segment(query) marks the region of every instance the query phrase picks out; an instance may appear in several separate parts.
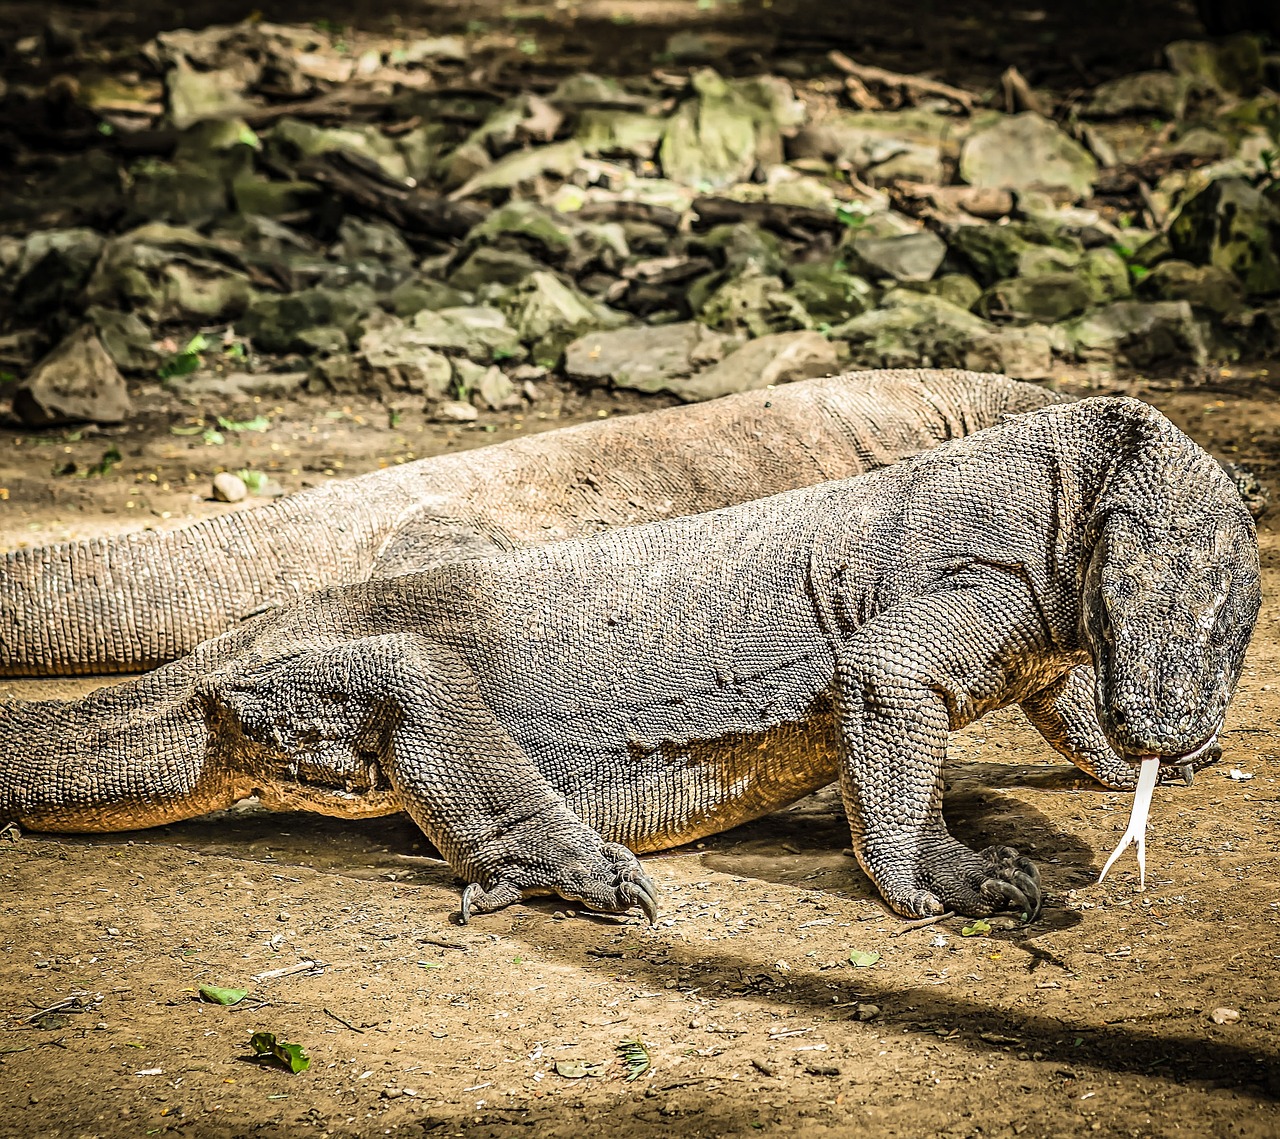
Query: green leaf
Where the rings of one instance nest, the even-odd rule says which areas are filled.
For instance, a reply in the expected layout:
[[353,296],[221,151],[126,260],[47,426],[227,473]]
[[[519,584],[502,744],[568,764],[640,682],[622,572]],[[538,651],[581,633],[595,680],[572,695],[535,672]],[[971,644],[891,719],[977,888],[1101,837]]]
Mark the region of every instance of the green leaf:
[[18,378],[17,375],[11,372],[0,370],[0,384],[4,384],[16,382]]
[[1136,283],[1140,282],[1150,274],[1150,269],[1136,264],[1130,264],[1128,268],[1131,279]]
[[849,955],[849,961],[857,967],[870,967],[880,960],[881,954],[876,951],[868,951],[852,950]]
[[236,141],[241,144],[245,145],[254,149],[261,149],[262,144],[257,134],[246,124],[242,126],[238,132]]
[[989,923],[981,919],[975,919],[971,924],[962,928],[961,935],[965,937],[969,937],[985,935],[991,931],[991,927]]
[[250,1045],[259,1058],[268,1058],[273,1059],[294,1074],[306,1071],[310,1065],[310,1059],[301,1045],[279,1041],[274,1034],[267,1032],[256,1032],[251,1038]]
[[569,1079],[580,1079],[590,1077],[599,1077],[603,1075],[606,1067],[605,1063],[597,1063],[575,1060],[556,1060],[553,1066],[556,1074]]
[[616,1049],[623,1064],[626,1072],[625,1078],[627,1082],[632,1082],[648,1071],[652,1066],[651,1056],[646,1046],[638,1039],[621,1042]]
[[117,446],[113,443],[103,454],[99,462],[89,467],[81,476],[85,478],[92,477],[101,477],[106,475],[116,466],[122,462],[122,455]]
[[171,434],[178,436],[193,436],[202,433],[205,429],[203,425],[189,426],[175,426],[170,427]]
[[855,228],[863,226],[867,221],[867,215],[860,212],[854,211],[843,206],[837,206],[836,211],[836,218],[848,227]]
[[251,419],[244,421],[237,421],[221,416],[217,416],[217,423],[222,429],[232,432],[266,432],[271,426],[271,421],[263,415],[258,415]]
[[104,136],[111,136],[114,132],[114,128],[112,124],[107,122],[99,122],[96,127],[98,133]]
[[203,441],[206,446],[222,446],[225,442],[225,436],[220,432],[214,429],[208,428],[203,431]]
[[247,990],[231,988],[225,988],[209,985],[199,987],[198,991],[201,998],[209,1002],[225,1006],[233,1005],[244,999],[247,994]]
[[241,469],[236,472],[237,476],[243,481],[250,494],[259,495],[268,481],[268,477],[264,472],[248,469]]

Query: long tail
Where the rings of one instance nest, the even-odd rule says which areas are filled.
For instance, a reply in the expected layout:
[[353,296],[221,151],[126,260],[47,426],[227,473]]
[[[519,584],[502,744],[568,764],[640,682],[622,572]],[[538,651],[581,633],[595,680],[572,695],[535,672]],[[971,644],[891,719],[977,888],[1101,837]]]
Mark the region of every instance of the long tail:
[[33,676],[137,671],[174,659],[256,613],[318,589],[401,573],[492,549],[495,542],[518,545],[589,532],[608,526],[707,510],[829,479],[857,474],[1058,399],[1051,392],[998,377],[961,372],[887,371],[816,380],[653,413],[640,420],[608,419],[474,451],[426,459],[306,491],[271,506],[226,515],[177,530],[136,534],[13,552],[0,559],[0,676]]

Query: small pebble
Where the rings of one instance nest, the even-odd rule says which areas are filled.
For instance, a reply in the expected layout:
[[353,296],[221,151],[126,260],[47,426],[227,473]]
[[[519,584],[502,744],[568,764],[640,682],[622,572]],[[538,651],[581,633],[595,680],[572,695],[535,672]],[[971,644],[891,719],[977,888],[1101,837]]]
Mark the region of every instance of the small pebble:
[[224,471],[215,475],[212,481],[212,493],[215,500],[228,503],[235,503],[244,500],[249,492],[243,480],[233,473]]
[[478,417],[478,411],[473,405],[460,401],[445,401],[434,408],[431,417],[438,422],[474,422]]

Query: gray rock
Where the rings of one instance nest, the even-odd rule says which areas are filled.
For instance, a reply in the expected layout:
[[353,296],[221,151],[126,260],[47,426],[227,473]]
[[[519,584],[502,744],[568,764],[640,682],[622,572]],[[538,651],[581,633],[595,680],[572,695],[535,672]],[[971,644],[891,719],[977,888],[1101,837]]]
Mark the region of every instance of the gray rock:
[[1233,274],[1240,282],[1247,296],[1262,297],[1280,293],[1280,208],[1241,177],[1228,177],[1215,180],[1184,202],[1167,226],[1173,256],[1195,263],[1208,263]]
[[153,342],[149,329],[137,315],[97,306],[90,306],[85,315],[96,331],[102,345],[117,367],[124,372],[140,373],[153,371],[160,365],[159,355],[152,346]]
[[771,334],[749,341],[717,364],[686,379],[671,379],[664,388],[686,401],[706,400],[741,391],[756,390],[779,384],[833,374],[840,367],[836,347],[817,331],[798,331]]
[[753,268],[749,268],[739,276],[730,279],[713,292],[699,310],[700,319],[709,326],[721,331],[757,337],[778,332],[813,328],[813,319],[779,277],[761,273]]
[[73,228],[61,230],[39,231],[28,236],[15,251],[12,317],[18,321],[30,320],[43,324],[60,311],[73,308],[105,245],[104,238],[91,229]]
[[1146,299],[1187,301],[1195,308],[1201,309],[1221,317],[1237,315],[1244,310],[1243,290],[1237,279],[1230,273],[1213,265],[1194,265],[1188,262],[1174,259],[1160,262],[1139,284],[1137,290],[1140,296]]
[[342,289],[318,287],[284,295],[265,294],[255,297],[242,317],[236,321],[236,331],[249,338],[259,350],[270,352],[285,352],[293,350],[307,350],[310,346],[298,337],[302,332],[322,326],[336,326],[351,336],[355,333],[360,319],[378,306],[374,292],[366,287],[354,286]]
[[1189,303],[1185,301],[1159,301],[1155,302],[1121,301],[1089,313],[1067,324],[1064,328],[1067,341],[1078,357],[1087,360],[1114,360],[1140,367],[1172,363],[1204,364],[1206,357],[1204,338]]
[[340,223],[336,242],[329,249],[329,256],[340,261],[371,259],[398,265],[411,265],[417,259],[398,230],[384,222],[369,221],[349,215]]
[[510,378],[499,367],[495,365],[485,368],[473,386],[474,396],[482,405],[493,411],[499,411],[521,406],[523,401]]
[[697,371],[720,360],[724,354],[725,338],[696,321],[654,326],[642,326],[590,333],[573,341],[565,348],[564,367],[566,375],[577,382],[594,386],[609,385],[646,392],[670,391],[679,394],[673,386],[684,382]]
[[283,117],[263,137],[267,157],[289,168],[295,161],[338,151],[349,151],[374,163],[393,179],[403,180],[409,176],[406,160],[394,141],[372,126],[347,125],[342,127],[321,127],[299,119]]
[[214,476],[212,482],[212,496],[215,500],[226,503],[236,503],[244,500],[248,495],[248,489],[244,481],[236,474],[223,470]]
[[589,109],[581,112],[578,118],[575,136],[587,156],[624,157],[645,161],[653,159],[667,127],[666,121],[653,115],[619,110]]
[[1257,92],[1264,78],[1265,60],[1260,41],[1256,37],[1239,35],[1220,42],[1200,41],[1177,41],[1166,46],[1166,57],[1172,70],[1178,75],[1228,94],[1249,96]]
[[[866,311],[875,305],[876,291],[864,278],[834,267],[830,262],[792,265],[789,272],[793,282],[791,293],[816,323],[831,325],[847,320]],[[975,285],[974,300],[980,291]]]
[[1167,118],[1180,117],[1188,84],[1186,78],[1166,71],[1146,71],[1123,76],[1098,86],[1083,111],[1088,117],[1103,118],[1156,114]]
[[244,76],[239,68],[199,71],[192,69],[182,58],[178,58],[165,77],[169,121],[179,130],[183,130],[203,120],[236,118],[252,110],[252,104],[244,96]]
[[541,271],[535,273],[503,298],[502,305],[523,344],[529,347],[534,362],[547,367],[555,367],[569,343],[589,331],[621,327],[629,318],[588,297],[550,272]]
[[508,324],[505,314],[499,309],[487,306],[461,306],[435,310],[422,310],[415,314],[410,322],[418,337],[418,342],[450,355],[462,355],[475,362],[486,365],[501,360],[522,360],[526,354],[518,333]]
[[152,325],[172,323],[199,325],[238,318],[255,294],[241,257],[225,242],[215,241],[191,229],[152,222],[108,241],[84,289],[84,302],[135,313]]
[[950,235],[950,245],[970,266],[979,282],[988,286],[1000,280],[1017,276],[1022,266],[1022,258],[1030,253],[1034,255],[1038,247],[1026,237],[1021,227],[1014,225],[963,225],[953,230]]
[[1074,270],[1089,289],[1095,303],[1106,303],[1127,298],[1132,294],[1131,278],[1128,266],[1121,255],[1114,248],[1099,248],[1089,249]]
[[929,230],[906,235],[882,238],[872,237],[858,237],[853,240],[853,249],[867,273],[890,277],[899,282],[922,282],[930,280],[940,266],[948,250],[942,239]]
[[1030,111],[1015,115],[1001,117],[989,126],[975,129],[965,141],[960,158],[960,176],[971,185],[1013,188],[1064,188],[1077,199],[1088,196],[1097,175],[1097,163],[1087,150],[1050,121]]
[[467,423],[476,421],[478,417],[478,410],[472,404],[456,400],[448,400],[439,403],[432,410],[431,418],[438,422],[449,423]]
[[360,339],[357,359],[367,377],[380,386],[422,395],[433,400],[444,400],[451,394],[453,373],[449,358],[432,348],[429,337],[395,319],[384,325],[367,331]]
[[898,368],[962,366],[977,341],[992,330],[990,325],[970,312],[937,297],[898,288],[885,295],[879,309],[864,314],[833,328],[828,336],[848,343],[853,363],[864,366]]
[[1072,272],[1049,272],[1030,277],[1021,277],[999,282],[987,289],[978,304],[978,311],[987,318],[1009,318],[1020,321],[1054,323],[1085,311],[1094,303],[1093,294],[1087,283]]
[[435,310],[443,308],[470,305],[474,299],[473,294],[429,278],[414,278],[403,282],[390,291],[386,300],[395,314],[406,319],[423,310]]
[[351,347],[349,334],[342,328],[332,325],[320,325],[310,328],[304,328],[293,337],[292,343],[295,350],[307,356],[321,356],[345,353]]
[[241,214],[265,218],[284,217],[313,209],[320,197],[320,188],[313,183],[299,180],[277,181],[246,174],[232,180],[231,192],[236,208]]
[[862,178],[878,183],[899,179],[937,184],[944,179],[943,155],[946,148],[956,142],[965,129],[955,117],[918,109],[882,112],[853,112],[839,111],[801,129],[787,147],[791,159],[820,159],[838,164],[849,163]]
[[965,358],[965,367],[973,371],[996,372],[1021,380],[1037,380],[1049,377],[1052,373],[1053,351],[1054,340],[1048,328],[1035,324],[1022,327],[1001,329],[976,337]]
[[460,186],[451,192],[450,197],[456,200],[492,190],[508,190],[547,174],[567,179],[581,166],[583,158],[582,146],[575,138],[560,142],[512,152],[471,176]]
[[149,158],[134,164],[130,171],[130,185],[126,198],[131,211],[138,219],[194,226],[200,226],[227,214],[230,210],[226,181],[220,172],[192,162],[164,163]]
[[83,421],[121,423],[130,415],[131,405],[125,381],[101,343],[92,325],[85,324],[67,336],[39,362],[13,394],[13,411],[25,425],[36,427]]
[[189,402],[204,404],[210,397],[233,402],[254,397],[275,397],[295,395],[304,387],[308,378],[307,371],[254,373],[238,372],[227,373],[199,372],[181,378],[179,383],[169,385],[174,392]]
[[450,287],[472,293],[479,293],[488,286],[515,286],[521,284],[535,273],[545,268],[543,264],[527,253],[519,250],[502,250],[481,246],[472,251],[466,258],[448,277]]

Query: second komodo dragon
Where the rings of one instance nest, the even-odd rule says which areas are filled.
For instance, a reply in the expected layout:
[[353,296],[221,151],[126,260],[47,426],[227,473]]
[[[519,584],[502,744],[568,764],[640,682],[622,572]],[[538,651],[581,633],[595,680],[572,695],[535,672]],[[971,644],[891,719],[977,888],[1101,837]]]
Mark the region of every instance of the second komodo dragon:
[[1016,702],[1051,743],[1086,770],[1134,768],[1152,756],[1176,763],[1202,753],[1218,735],[1260,604],[1257,535],[1233,485],[1217,463],[1153,409],[1133,399],[1100,398],[1033,411],[884,470],[691,517],[655,522],[316,594],[229,633],[155,673],[69,702],[0,703],[0,816],[34,829],[100,831],[161,824],[220,808],[256,792],[266,805],[356,817],[406,810],[464,879],[463,918],[537,894],[557,894],[601,910],[657,912],[655,887],[633,854],[685,843],[772,811],[838,778],[858,859],[890,905],[904,915],[985,914],[1008,905],[1036,915],[1041,893],[1033,865],[1006,846],[975,853],[949,835],[940,812],[948,731]]
[[889,371],[853,374],[719,399],[708,403],[562,429],[491,447],[426,459],[305,490],[272,506],[220,516],[183,528],[19,550],[0,557],[0,676],[139,671],[178,657],[246,618],[321,588],[404,574],[435,564],[634,523],[704,511],[819,482],[855,475],[998,422],[1003,415],[1044,406],[1061,398],[1039,388],[994,376],[948,371]]

